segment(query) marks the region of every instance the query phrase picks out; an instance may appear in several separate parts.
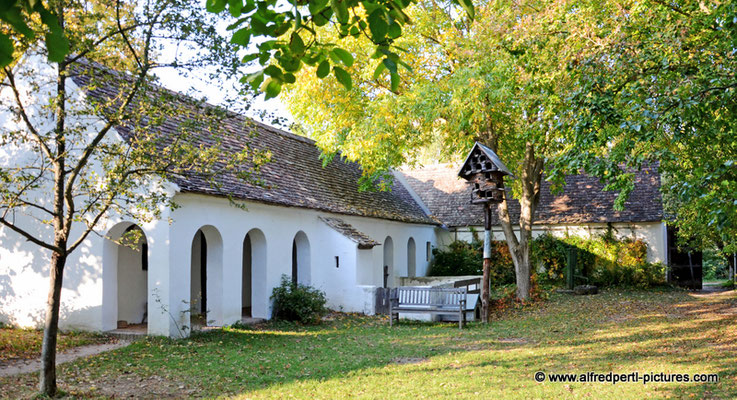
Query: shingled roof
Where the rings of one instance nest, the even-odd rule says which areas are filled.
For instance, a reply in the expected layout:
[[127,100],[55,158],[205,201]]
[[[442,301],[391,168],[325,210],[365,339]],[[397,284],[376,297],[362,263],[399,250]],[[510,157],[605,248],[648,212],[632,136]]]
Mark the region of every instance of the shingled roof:
[[361,232],[345,221],[339,218],[329,217],[319,217],[319,219],[326,223],[329,226],[347,238],[357,243],[359,249],[369,249],[382,244]]
[[[271,161],[262,166],[258,178],[262,181],[261,185],[251,184],[233,173],[217,177],[221,188],[215,188],[210,182],[195,175],[175,177],[174,181],[182,192],[222,196],[227,195],[236,199],[260,202],[277,205],[306,208],[335,213],[416,223],[437,225],[436,221],[430,218],[415,201],[405,187],[395,181],[390,191],[359,191],[358,182],[361,175],[360,165],[342,160],[337,156],[323,167],[320,152],[313,141],[255,121],[241,115],[228,112],[218,123],[227,132],[222,139],[222,148],[227,151],[240,152],[248,143],[252,149],[271,152]],[[176,137],[179,126],[213,110],[214,106],[195,101],[189,97],[160,88],[155,89],[169,94],[168,101],[179,102],[183,113],[171,116],[153,128],[164,137]],[[123,74],[112,72],[113,79],[104,80],[102,85],[88,73],[77,71],[72,80],[85,91],[90,99],[103,103],[116,97],[118,88],[115,82],[127,78]],[[194,138],[194,145],[212,146],[212,139],[208,131],[204,130]],[[121,125],[115,128],[126,140],[134,134],[129,126]],[[95,65],[93,69],[95,74],[111,72]]]
[[[660,190],[660,177],[656,166],[647,166],[635,173],[635,188],[626,203],[624,211],[614,211],[613,206],[617,193],[603,191],[604,185],[596,178],[585,175],[571,175],[566,177],[566,184],[562,193],[557,195],[551,194],[551,184],[546,181],[542,182],[540,203],[536,213],[535,224],[563,224],[619,222],[641,222],[660,221],[663,217],[663,211]],[[401,171],[412,190],[420,197],[431,213],[449,227],[476,226],[483,225],[483,206],[471,204],[471,187],[463,180],[457,177],[458,165],[438,165],[421,169]],[[520,207],[518,201],[514,200],[509,205],[511,218],[517,223]],[[493,213],[492,225],[499,225],[497,213]]]

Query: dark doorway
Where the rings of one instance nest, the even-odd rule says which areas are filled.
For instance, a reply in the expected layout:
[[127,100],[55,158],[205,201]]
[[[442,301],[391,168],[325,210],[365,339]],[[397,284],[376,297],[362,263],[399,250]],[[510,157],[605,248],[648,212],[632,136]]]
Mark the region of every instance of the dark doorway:
[[249,233],[247,234],[244,240],[243,245],[242,276],[242,287],[241,294],[242,308],[241,317],[252,317],[252,286],[253,264],[253,256],[252,241]]
[[702,252],[697,250],[686,247],[678,248],[677,237],[677,230],[673,227],[667,227],[668,267],[668,282],[674,283],[678,286],[694,290],[701,290],[703,286],[703,273],[702,262],[703,256]]
[[292,273],[291,277],[292,283],[296,285],[298,281],[298,265],[297,248],[296,237],[293,241],[292,248]]
[[204,315],[206,315],[207,309],[207,244],[205,236],[203,232],[199,230],[200,240],[201,240],[200,245],[200,273],[201,295],[201,307],[200,312]]

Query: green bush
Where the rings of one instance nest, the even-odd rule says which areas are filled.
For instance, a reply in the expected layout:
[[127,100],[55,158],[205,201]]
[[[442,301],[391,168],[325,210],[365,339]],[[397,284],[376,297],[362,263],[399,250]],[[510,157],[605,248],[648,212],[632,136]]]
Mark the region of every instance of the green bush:
[[[449,244],[447,250],[433,249],[433,257],[428,276],[448,276],[481,275],[483,264],[483,242],[474,236],[473,240],[469,242],[457,240]],[[515,271],[513,262],[506,243],[499,241],[492,241],[492,253],[490,274],[492,285],[498,286],[515,282]]]
[[[576,275],[586,277],[586,283],[602,286],[625,286],[645,288],[665,284],[665,267],[659,263],[651,263],[647,261],[647,246],[644,241],[631,239],[617,239],[614,235],[613,229],[608,229],[602,236],[594,238],[573,237],[557,238],[548,233],[539,236],[530,243],[531,263],[541,282],[558,283],[564,282],[569,248],[575,247],[577,251]],[[433,249],[433,257],[428,276],[437,276],[482,275],[483,243],[474,232],[472,242],[454,241],[445,250]],[[498,286],[515,283],[515,268],[505,241],[492,241],[491,285]]]
[[533,240],[531,244],[531,253],[533,264],[542,266],[546,272],[540,275],[550,281],[562,282],[565,278],[564,273],[567,262],[568,249],[572,246],[576,248],[577,256],[576,275],[581,275],[587,278],[587,283],[603,286],[627,286],[644,288],[665,284],[665,266],[659,263],[651,263],[647,261],[647,246],[644,241],[627,238],[623,239],[615,239],[611,228],[605,234],[597,238],[585,238],[573,236],[564,238],[556,238],[549,234],[542,235]]
[[565,279],[565,269],[567,265],[567,253],[568,245],[561,240],[556,238],[549,234],[544,234],[534,239],[530,246],[530,250],[531,262],[533,266],[542,266],[544,270],[538,271],[541,279],[549,281],[561,281]]
[[327,300],[324,292],[306,285],[294,283],[286,275],[282,275],[280,286],[274,288],[271,298],[274,302],[274,318],[282,320],[293,321],[310,324],[319,322],[322,317],[327,314],[328,310],[325,305]]
[[729,272],[728,268],[729,268],[727,259],[718,251],[715,249],[710,249],[708,248],[703,250],[703,280],[710,281],[728,278]]

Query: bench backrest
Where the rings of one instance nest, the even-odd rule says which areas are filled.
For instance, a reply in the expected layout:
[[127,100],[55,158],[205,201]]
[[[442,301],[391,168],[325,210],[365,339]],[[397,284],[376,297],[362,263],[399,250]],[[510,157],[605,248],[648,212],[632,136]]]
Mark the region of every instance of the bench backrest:
[[466,300],[467,288],[434,288],[412,287],[397,287],[392,297],[398,299],[399,305],[435,306],[459,306],[462,300]]

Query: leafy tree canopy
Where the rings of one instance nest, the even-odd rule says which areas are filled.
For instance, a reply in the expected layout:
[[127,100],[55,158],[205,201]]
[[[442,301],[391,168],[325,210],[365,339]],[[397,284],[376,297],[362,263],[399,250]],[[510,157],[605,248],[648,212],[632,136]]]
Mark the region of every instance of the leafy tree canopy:
[[621,173],[621,165],[639,166],[642,162],[660,162],[666,207],[685,236],[729,246],[734,252],[737,239],[737,87],[735,47],[737,43],[737,6],[734,2],[698,1],[667,2],[650,0],[642,2],[618,4],[612,19],[601,29],[604,33],[594,50],[570,66],[577,87],[572,96],[569,120],[573,127],[567,159],[571,167],[581,167],[609,182],[611,189],[620,190],[620,202],[632,187],[631,177]]
[[[528,297],[530,265],[529,244],[544,169],[549,180],[561,183],[566,169],[558,161],[567,144],[569,125],[559,117],[567,111],[566,100],[575,86],[567,67],[598,41],[600,21],[609,11],[598,2],[570,1],[561,2],[492,0],[478,3],[474,21],[430,1],[420,1],[407,12],[415,22],[396,43],[408,52],[398,65],[379,58],[358,57],[349,72],[361,80],[347,92],[341,92],[337,81],[316,79],[308,69],[299,76],[301,85],[289,89],[287,99],[293,114],[329,157],[338,154],[360,162],[364,170],[363,188],[391,179],[391,168],[416,163],[422,148],[432,144],[441,149],[438,156],[448,158],[464,155],[475,141],[483,142],[495,150],[517,178],[508,182],[520,203],[519,240],[513,232],[506,200],[497,208],[517,272],[518,297]],[[355,54],[366,54],[364,42],[347,40]],[[413,72],[398,77],[393,73],[401,67]]]

